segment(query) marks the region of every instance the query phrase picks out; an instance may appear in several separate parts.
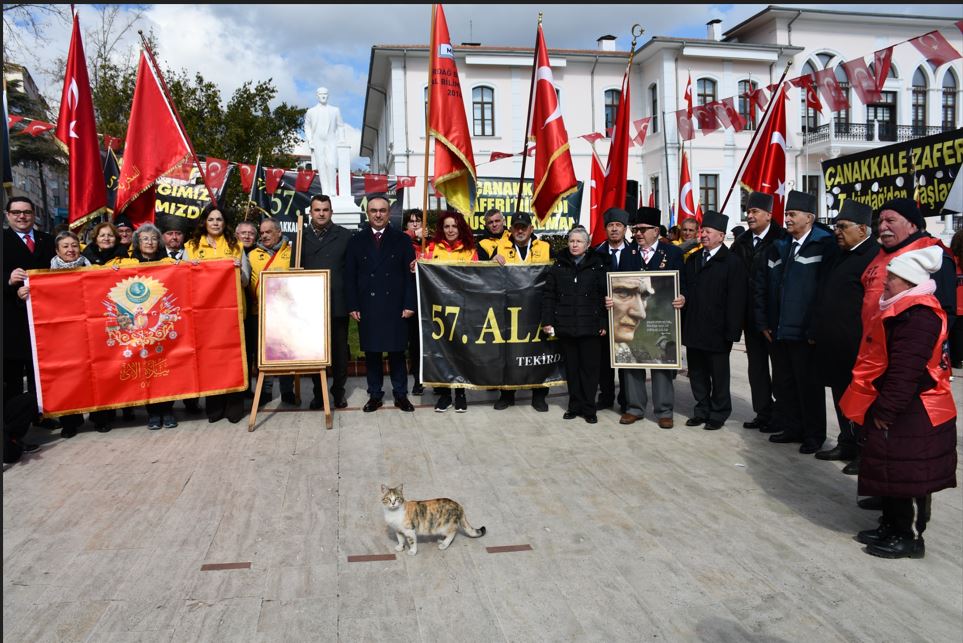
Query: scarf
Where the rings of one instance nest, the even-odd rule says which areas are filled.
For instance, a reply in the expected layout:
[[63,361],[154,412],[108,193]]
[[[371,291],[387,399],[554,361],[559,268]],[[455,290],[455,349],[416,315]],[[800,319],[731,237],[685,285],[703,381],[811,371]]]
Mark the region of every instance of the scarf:
[[282,247],[284,243],[284,238],[282,238],[275,246],[269,247],[266,246],[261,243],[257,243],[257,247],[263,250],[268,253],[268,255],[273,257]]
[[936,289],[936,283],[932,278],[907,290],[901,292],[888,299],[883,295],[879,298],[880,311],[884,311],[903,298],[907,296],[916,295],[926,295],[935,293]]
[[82,255],[88,259],[92,265],[103,265],[117,257],[126,254],[126,249],[119,245],[106,249],[101,249],[94,242],[85,248]]
[[85,256],[81,255],[76,260],[69,262],[64,261],[60,257],[55,255],[50,262],[50,268],[54,270],[71,269],[84,267],[92,265],[90,261]]

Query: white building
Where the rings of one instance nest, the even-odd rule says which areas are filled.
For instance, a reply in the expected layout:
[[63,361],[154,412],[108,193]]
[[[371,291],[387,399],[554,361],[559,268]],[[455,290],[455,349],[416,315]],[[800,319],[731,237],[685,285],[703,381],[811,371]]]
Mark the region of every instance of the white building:
[[[938,28],[959,51],[961,36],[952,18],[890,15],[769,7],[720,35],[720,21],[709,21],[705,40],[655,36],[636,51],[631,70],[631,120],[653,117],[644,146],[629,149],[629,179],[637,181],[643,201],[654,191],[667,223],[669,204],[679,197],[679,138],[673,112],[685,106],[681,97],[690,73],[696,104],[735,96],[741,112],[749,116],[747,102],[738,98],[750,83],[761,87],[777,81],[788,61],[793,62],[787,79],[826,68],[836,69],[837,79],[846,81],[841,62],[862,56],[871,63],[873,52]],[[880,103],[864,106],[849,87],[850,110],[805,115],[801,89],[791,88],[787,116],[787,180],[792,187],[820,194],[820,215],[825,217],[820,161],[960,126],[963,62],[959,59],[934,69],[911,44],[896,46]],[[377,45],[372,47],[360,153],[371,158],[370,172],[419,176],[418,184],[406,198],[406,208],[421,205],[425,144],[425,101],[429,61],[427,45]],[[490,152],[518,152],[522,149],[531,75],[532,48],[453,43],[479,177],[519,177],[522,156],[488,162]],[[578,136],[593,132],[605,133],[614,116],[629,52],[614,51],[614,37],[602,36],[597,50],[550,49],[550,62],[559,94],[577,177],[588,185],[592,146]],[[686,147],[703,210],[720,208],[753,135],[752,124],[742,131],[720,130],[704,136],[700,131]],[[724,210],[734,227],[742,217],[738,187]],[[587,186],[582,201],[582,222],[588,222],[589,195]],[[608,139],[595,143],[603,163],[608,154]],[[545,39],[554,44],[548,23]],[[529,161],[525,177],[533,176]],[[805,137],[804,117],[809,118]]]

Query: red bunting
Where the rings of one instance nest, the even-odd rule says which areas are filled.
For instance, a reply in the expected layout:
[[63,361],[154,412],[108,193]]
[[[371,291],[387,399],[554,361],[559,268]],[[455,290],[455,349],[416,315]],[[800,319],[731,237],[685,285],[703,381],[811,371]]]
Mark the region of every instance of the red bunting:
[[694,106],[692,112],[696,119],[698,127],[705,135],[719,129],[719,123],[713,109],[707,105]]
[[816,72],[814,76],[815,82],[824,100],[829,106],[831,111],[835,112],[849,108],[849,102],[847,97],[840,85],[835,76],[835,70],[831,69],[824,69]]
[[21,121],[24,117],[16,115],[8,115],[8,129],[12,129],[15,124]]
[[579,137],[585,140],[591,144],[606,137],[601,134],[594,132],[588,134],[582,135]]
[[[722,100],[721,102],[722,106],[730,124],[732,125],[735,131],[740,131],[744,129],[746,124],[744,119],[739,112],[735,105],[733,97],[729,97]],[[752,109],[752,105],[750,102],[750,112]],[[719,115],[718,108],[717,110],[717,116]]]
[[768,101],[765,92],[765,88],[761,87],[758,87],[742,95],[748,99],[751,111],[754,107],[760,111],[765,111]]
[[822,105],[816,92],[813,74],[807,74],[790,80],[789,83],[796,87],[803,88],[805,92],[806,107],[818,111],[822,111]]
[[104,145],[105,149],[116,151],[120,150],[123,141],[120,137],[115,137],[105,134],[103,136]]
[[856,93],[860,101],[865,105],[871,104],[877,102],[880,98],[881,94],[876,81],[872,73],[862,58],[858,58],[853,60],[842,63],[850,84]]
[[256,164],[251,164],[237,163],[240,173],[240,180],[243,194],[249,194],[253,186],[254,176]]
[[695,135],[695,129],[692,124],[691,117],[687,116],[686,110],[679,110],[675,112],[679,134],[679,137],[683,140],[688,141],[693,139]]
[[875,77],[877,90],[881,90],[889,73],[893,50],[893,46],[874,52],[874,60],[873,69],[875,73]]
[[686,87],[684,91],[684,98],[686,102],[686,116],[690,119],[692,118],[694,113],[693,102],[693,94],[691,78],[691,73],[690,71],[688,78]]
[[54,129],[56,125],[46,122],[37,120],[33,120],[22,130],[17,134],[29,134],[34,137],[36,137],[43,133]]
[[641,147],[644,143],[646,137],[649,124],[651,120],[651,117],[645,117],[645,118],[634,121],[633,122],[637,132],[636,136],[632,139],[635,144]]
[[946,63],[960,58],[961,56],[939,31],[934,30],[926,34],[910,40],[909,41],[929,62],[938,67]]
[[265,168],[265,192],[269,195],[273,195],[277,190],[284,175],[285,170],[282,168]]
[[410,188],[415,187],[416,183],[417,177],[413,176],[396,176],[397,184],[397,189]]
[[388,176],[385,174],[364,174],[364,189],[367,194],[376,193],[383,193],[388,191]]
[[313,182],[318,173],[316,170],[298,169],[297,176],[295,183],[295,191],[299,193],[306,193],[310,191]]
[[515,155],[511,153],[498,152],[496,151],[490,154],[489,162],[494,162],[494,161],[506,158],[510,158]]
[[221,194],[228,175],[229,161],[208,156],[205,162],[205,170],[207,181],[207,186],[217,194]]

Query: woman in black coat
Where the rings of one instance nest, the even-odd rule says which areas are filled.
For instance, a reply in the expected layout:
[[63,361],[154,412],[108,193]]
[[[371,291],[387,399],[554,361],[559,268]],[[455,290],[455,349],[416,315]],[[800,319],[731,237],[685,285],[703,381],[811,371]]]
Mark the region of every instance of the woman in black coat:
[[596,424],[596,397],[600,368],[600,357],[597,337],[606,335],[607,316],[604,301],[607,289],[605,265],[598,254],[586,251],[590,248],[589,235],[583,226],[577,226],[568,233],[568,250],[563,250],[548,273],[544,292],[541,318],[544,331],[559,338],[564,359],[569,399],[568,408],[562,418],[570,420],[581,414],[587,423]]

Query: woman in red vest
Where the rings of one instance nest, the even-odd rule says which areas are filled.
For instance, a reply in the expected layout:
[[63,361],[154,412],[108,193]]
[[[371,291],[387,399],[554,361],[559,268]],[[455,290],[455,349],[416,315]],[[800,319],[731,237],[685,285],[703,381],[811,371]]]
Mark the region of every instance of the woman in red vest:
[[956,486],[956,409],[950,387],[950,363],[945,349],[947,337],[947,315],[934,295],[936,283],[929,277],[942,266],[943,250],[938,245],[898,255],[889,262],[883,293],[878,303],[879,311],[865,329],[851,383],[840,403],[845,415],[865,428],[861,436],[862,454],[858,483],[858,494],[883,497],[883,511],[879,528],[860,532],[856,537],[872,555],[888,558],[923,558],[925,551],[922,534],[930,517],[931,493]]

